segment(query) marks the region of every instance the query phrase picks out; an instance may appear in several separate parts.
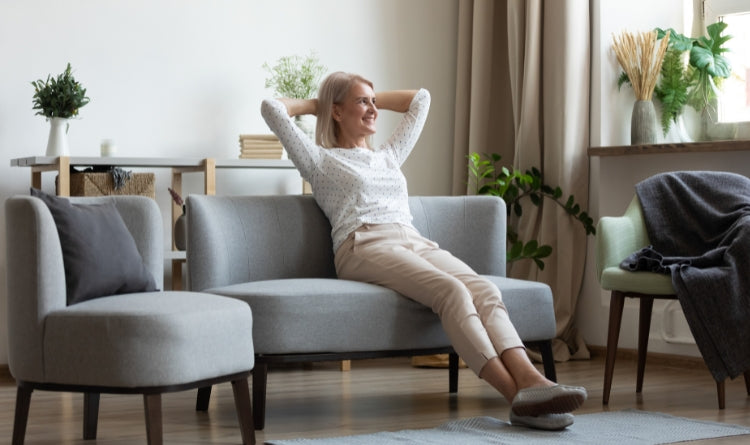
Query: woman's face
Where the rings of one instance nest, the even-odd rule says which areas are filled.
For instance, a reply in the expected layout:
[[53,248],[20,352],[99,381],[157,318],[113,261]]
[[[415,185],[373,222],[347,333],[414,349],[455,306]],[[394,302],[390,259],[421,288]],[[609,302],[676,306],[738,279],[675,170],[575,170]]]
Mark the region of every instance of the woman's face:
[[333,118],[338,122],[340,131],[338,139],[340,144],[345,145],[355,144],[357,146],[367,146],[361,144],[362,140],[376,132],[376,122],[378,111],[375,102],[375,95],[373,90],[367,83],[361,82],[356,82],[350,89],[344,100],[340,103],[333,105]]

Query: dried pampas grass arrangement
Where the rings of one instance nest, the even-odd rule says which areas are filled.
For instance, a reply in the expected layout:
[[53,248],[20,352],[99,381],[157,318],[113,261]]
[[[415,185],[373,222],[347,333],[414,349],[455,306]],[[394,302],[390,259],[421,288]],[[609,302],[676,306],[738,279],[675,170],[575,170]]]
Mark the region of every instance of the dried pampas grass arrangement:
[[613,48],[618,61],[628,77],[638,100],[651,100],[659,76],[664,55],[668,45],[669,35],[668,31],[657,47],[657,32],[630,33],[625,31],[621,33],[619,37],[613,35]]

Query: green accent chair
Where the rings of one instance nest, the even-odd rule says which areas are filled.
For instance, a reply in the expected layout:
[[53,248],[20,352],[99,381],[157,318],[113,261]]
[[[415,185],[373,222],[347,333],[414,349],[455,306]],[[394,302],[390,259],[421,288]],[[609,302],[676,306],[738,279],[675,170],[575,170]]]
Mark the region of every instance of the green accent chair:
[[[636,195],[622,217],[602,217],[597,225],[596,256],[597,278],[602,288],[611,291],[610,310],[603,391],[603,404],[608,404],[611,388],[625,298],[636,298],[640,300],[638,339],[636,393],[642,392],[653,303],[655,299],[677,299],[670,275],[648,272],[631,272],[618,267],[627,256],[650,244],[640,203]],[[725,381],[716,382],[719,408],[725,409]],[[747,392],[750,396],[750,370],[744,373]]]

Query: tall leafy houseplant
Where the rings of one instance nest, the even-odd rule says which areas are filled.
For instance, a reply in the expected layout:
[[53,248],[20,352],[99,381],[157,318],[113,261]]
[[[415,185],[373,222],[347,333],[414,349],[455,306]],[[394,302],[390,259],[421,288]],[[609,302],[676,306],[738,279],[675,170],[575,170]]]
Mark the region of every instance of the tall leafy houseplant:
[[[553,187],[544,183],[542,173],[535,167],[529,171],[523,172],[514,168],[498,167],[501,156],[497,154],[484,154],[472,153],[468,155],[469,163],[469,172],[475,187],[475,193],[479,195],[488,195],[499,196],[505,201],[508,216],[514,215],[520,218],[523,213],[523,203],[527,200],[536,206],[540,206],[544,199],[548,199],[563,208],[568,215],[580,222],[588,235],[597,233],[592,219],[575,200],[574,195],[569,195],[565,201],[562,200],[563,192],[560,187]],[[524,259],[531,259],[542,271],[545,266],[543,259],[549,256],[552,252],[552,247],[548,245],[541,245],[536,239],[525,242],[521,240],[513,225],[509,223],[507,227],[507,239],[509,246],[505,257],[508,263]]]

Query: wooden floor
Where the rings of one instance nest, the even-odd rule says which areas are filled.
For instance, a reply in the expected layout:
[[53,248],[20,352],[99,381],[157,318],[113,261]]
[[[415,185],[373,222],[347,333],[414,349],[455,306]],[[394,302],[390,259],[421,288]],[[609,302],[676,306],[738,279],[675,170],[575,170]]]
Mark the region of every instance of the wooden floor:
[[[269,376],[266,430],[257,432],[258,443],[271,439],[336,436],[390,430],[433,427],[449,420],[483,415],[507,420],[509,405],[485,383],[476,378],[469,370],[461,369],[458,396],[447,395],[447,369],[413,369],[406,358],[353,362],[351,372],[341,372],[336,363],[317,363],[310,370],[299,367],[272,369]],[[618,359],[609,407],[602,406],[603,357],[596,357],[589,361],[577,361],[557,364],[558,380],[562,383],[586,386],[590,398],[577,413],[582,414],[606,410],[639,409],[699,419],[732,423],[750,426],[750,397],[746,393],[743,378],[727,382],[726,410],[718,410],[714,383],[705,368],[693,362],[670,364],[658,360],[647,364],[643,395],[635,394],[635,364],[626,358]],[[32,397],[26,444],[146,444],[142,397],[127,395],[102,395],[98,439],[94,441],[82,441],[82,400],[79,394],[35,392]],[[163,406],[165,444],[239,444],[240,440],[230,384],[216,386],[208,413],[194,412],[194,391],[164,395]],[[0,443],[10,443],[16,388],[11,380],[0,382]],[[750,436],[699,442],[717,444],[750,443]]]

